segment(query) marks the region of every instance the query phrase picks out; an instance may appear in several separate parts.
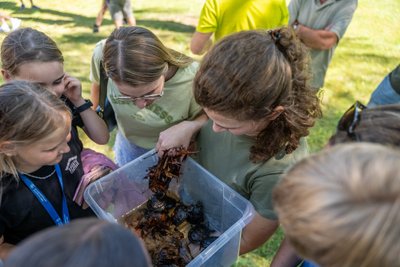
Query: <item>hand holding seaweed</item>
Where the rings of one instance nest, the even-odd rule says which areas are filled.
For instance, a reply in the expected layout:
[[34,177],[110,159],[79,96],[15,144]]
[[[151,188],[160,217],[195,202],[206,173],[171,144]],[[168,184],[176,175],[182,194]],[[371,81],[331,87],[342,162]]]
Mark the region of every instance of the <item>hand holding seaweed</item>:
[[149,186],[150,190],[156,194],[164,195],[167,191],[170,183],[172,179],[176,179],[180,176],[180,172],[182,163],[187,156],[196,153],[188,150],[182,147],[176,147],[165,150],[162,156],[159,160],[158,164],[150,168],[148,174],[145,178],[149,179]]

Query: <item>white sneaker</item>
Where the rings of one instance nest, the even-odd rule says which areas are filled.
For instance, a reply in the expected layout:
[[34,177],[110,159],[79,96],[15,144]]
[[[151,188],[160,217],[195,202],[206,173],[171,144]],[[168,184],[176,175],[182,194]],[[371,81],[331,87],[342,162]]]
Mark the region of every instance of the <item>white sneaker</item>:
[[21,24],[21,20],[16,18],[12,18],[10,19],[12,26],[12,30],[14,30],[18,29]]
[[3,32],[10,32],[11,30],[8,24],[4,22],[3,23],[0,28]]

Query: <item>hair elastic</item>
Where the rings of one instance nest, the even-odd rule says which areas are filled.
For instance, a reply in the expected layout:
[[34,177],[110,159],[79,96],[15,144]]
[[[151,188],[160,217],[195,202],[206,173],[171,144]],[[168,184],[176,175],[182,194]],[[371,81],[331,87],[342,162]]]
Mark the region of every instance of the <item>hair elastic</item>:
[[281,38],[281,34],[280,29],[276,30],[269,30],[268,32],[270,35],[272,40],[276,43],[278,43],[279,42]]

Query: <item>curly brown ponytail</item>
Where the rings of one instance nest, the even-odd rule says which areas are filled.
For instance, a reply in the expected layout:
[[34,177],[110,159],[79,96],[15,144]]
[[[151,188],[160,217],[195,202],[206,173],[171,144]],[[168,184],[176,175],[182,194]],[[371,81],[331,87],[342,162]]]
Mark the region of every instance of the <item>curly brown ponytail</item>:
[[[259,133],[250,151],[250,157],[253,162],[258,162],[267,160],[283,150],[290,153],[298,147],[300,138],[309,135],[309,129],[321,115],[319,101],[309,84],[308,54],[305,47],[296,36],[292,28],[284,27],[273,31],[246,31],[231,35],[223,39],[206,55],[194,80],[194,91],[195,99],[201,106],[225,116],[239,120],[265,121],[269,122],[267,127]],[[274,108],[283,106],[283,112],[277,117],[271,121]]]

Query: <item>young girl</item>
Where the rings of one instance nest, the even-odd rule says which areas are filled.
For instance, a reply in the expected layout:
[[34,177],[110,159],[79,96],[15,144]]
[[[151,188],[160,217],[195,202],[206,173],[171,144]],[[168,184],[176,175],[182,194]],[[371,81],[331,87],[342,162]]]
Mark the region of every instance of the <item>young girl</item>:
[[207,169],[250,201],[254,205],[256,212],[254,219],[244,228],[240,248],[240,254],[253,250],[263,244],[274,232],[279,225],[271,201],[271,193],[275,184],[286,168],[303,156],[306,152],[306,144],[304,138],[321,114],[319,102],[308,83],[307,60],[307,53],[293,31],[286,27],[271,31],[246,31],[228,36],[215,45],[203,60],[194,80],[194,94],[197,101],[211,120],[201,129],[198,140],[199,149],[198,160]]
[[59,225],[68,223],[71,219],[95,215],[90,209],[84,210],[74,203],[72,199],[76,188],[83,173],[78,161],[81,150],[81,144],[75,132],[71,130],[71,113],[61,100],[49,91],[39,86],[23,81],[14,81],[0,86],[0,179],[1,185],[0,222],[0,257],[5,258],[13,247],[17,243],[34,233],[52,225]]
[[31,28],[22,28],[8,34],[3,41],[1,48],[1,59],[2,67],[1,71],[5,81],[18,80],[24,80],[39,84],[47,88],[63,99],[70,108],[73,114],[72,128],[75,132],[77,126],[82,127],[86,134],[95,142],[99,144],[106,144],[109,138],[109,134],[106,126],[103,120],[98,117],[94,110],[91,109],[91,102],[83,100],[81,84],[77,79],[64,72],[63,60],[64,60],[61,52],[53,40],[43,33]]
[[155,146],[162,154],[163,150],[181,145],[187,148],[194,133],[198,131],[206,120],[206,115],[201,115],[201,108],[194,100],[192,90],[192,81],[198,66],[191,58],[165,47],[155,35],[147,29],[139,27],[124,27],[114,31],[108,39],[98,43],[93,54],[91,67],[92,93],[92,101],[97,107],[99,96],[100,66],[101,61],[109,78],[107,92],[107,96],[115,112],[118,128],[114,149],[117,164],[122,165],[134,159]]

